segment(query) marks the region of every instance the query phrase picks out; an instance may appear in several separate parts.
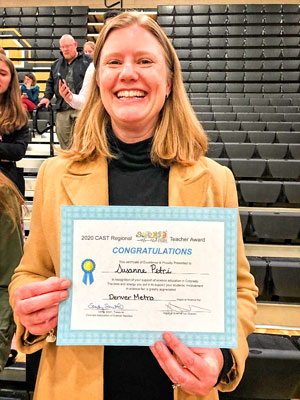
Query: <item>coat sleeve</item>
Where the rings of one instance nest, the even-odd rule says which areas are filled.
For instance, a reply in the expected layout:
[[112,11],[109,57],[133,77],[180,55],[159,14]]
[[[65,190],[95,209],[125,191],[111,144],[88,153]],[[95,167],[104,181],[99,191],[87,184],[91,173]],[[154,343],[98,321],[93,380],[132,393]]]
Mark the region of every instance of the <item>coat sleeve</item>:
[[[238,345],[236,349],[231,349],[231,353],[233,358],[233,367],[228,373],[226,378],[221,381],[217,388],[222,392],[235,390],[240,381],[244,371],[246,358],[248,357],[248,349],[247,336],[255,330],[254,319],[257,307],[256,300],[258,293],[257,287],[255,286],[254,279],[250,272],[249,264],[245,254],[240,218],[238,218],[238,229],[237,258],[237,321]],[[234,178],[230,170],[226,168],[226,178],[224,182],[225,188],[224,207],[234,208],[238,208],[238,203],[236,187]]]
[[[24,247],[24,254],[19,265],[16,269],[9,287],[10,301],[12,308],[14,308],[14,292],[19,287],[29,283],[42,281],[52,276],[55,276],[54,266],[46,244],[47,240],[47,236],[42,223],[42,215],[44,199],[44,175],[47,163],[46,160],[40,168],[36,184],[33,208],[32,213],[30,233]],[[29,336],[29,332],[25,328],[20,322],[15,314],[15,320],[17,328],[16,333],[16,337],[18,348],[25,353],[32,353],[42,348],[45,342],[46,335],[40,336]]]
[[73,95],[72,99],[68,104],[73,108],[79,110],[81,110],[84,106],[91,84],[91,82],[95,68],[92,62],[87,69],[85,75],[83,82],[82,88],[78,94],[73,93]]
[[7,135],[3,135],[2,140],[0,143],[0,160],[17,161],[24,157],[27,149],[28,144],[30,141],[30,135],[28,126],[27,125],[20,129],[11,133],[6,136]]

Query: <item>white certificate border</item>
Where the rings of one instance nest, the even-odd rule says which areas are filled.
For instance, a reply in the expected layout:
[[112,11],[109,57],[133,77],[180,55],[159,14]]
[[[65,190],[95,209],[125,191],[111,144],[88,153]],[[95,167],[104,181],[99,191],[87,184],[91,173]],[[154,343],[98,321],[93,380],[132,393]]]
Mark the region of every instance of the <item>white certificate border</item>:
[[[73,220],[140,220],[205,221],[224,222],[224,332],[173,332],[188,346],[194,347],[227,348],[237,348],[237,287],[236,278],[237,248],[237,208],[165,207],[121,206],[61,206],[61,255],[60,276],[73,280]],[[69,298],[60,304],[59,309],[57,337],[57,345],[103,345],[146,346],[153,345],[155,341],[162,339],[162,331],[145,331],[71,330],[72,292],[71,286]]]

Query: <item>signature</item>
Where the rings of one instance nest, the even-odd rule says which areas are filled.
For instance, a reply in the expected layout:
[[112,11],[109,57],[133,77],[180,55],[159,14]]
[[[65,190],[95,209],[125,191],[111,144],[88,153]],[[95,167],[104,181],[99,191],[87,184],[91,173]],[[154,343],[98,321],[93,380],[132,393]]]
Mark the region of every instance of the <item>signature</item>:
[[119,303],[112,305],[106,303],[103,305],[91,303],[89,303],[88,308],[88,309],[92,310],[105,311],[120,311],[124,310],[124,305],[123,305],[120,303]]
[[185,307],[179,306],[178,305],[171,302],[170,302],[166,304],[166,310],[161,310],[165,313],[170,315],[171,314],[179,314],[198,313],[209,313],[212,311],[211,310],[206,308],[197,306],[198,305],[189,304],[186,306]]

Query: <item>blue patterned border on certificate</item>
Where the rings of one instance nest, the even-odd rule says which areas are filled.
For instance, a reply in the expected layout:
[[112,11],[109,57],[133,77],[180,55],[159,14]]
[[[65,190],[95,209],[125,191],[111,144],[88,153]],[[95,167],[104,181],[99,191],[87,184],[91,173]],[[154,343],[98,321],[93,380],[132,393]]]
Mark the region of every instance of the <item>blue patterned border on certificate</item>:
[[[220,333],[214,332],[174,332],[187,346],[194,347],[233,348],[237,347],[237,289],[236,278],[237,248],[237,208],[164,207],[120,206],[62,206],[61,215],[61,276],[68,277],[72,282],[73,272],[73,220],[144,220],[187,221],[207,221],[224,222],[225,231],[224,258],[224,332]],[[68,299],[60,304],[59,311],[57,339],[57,345],[134,345],[144,346],[153,345],[155,341],[162,339],[162,332],[158,331],[109,331],[71,330],[72,289]]]

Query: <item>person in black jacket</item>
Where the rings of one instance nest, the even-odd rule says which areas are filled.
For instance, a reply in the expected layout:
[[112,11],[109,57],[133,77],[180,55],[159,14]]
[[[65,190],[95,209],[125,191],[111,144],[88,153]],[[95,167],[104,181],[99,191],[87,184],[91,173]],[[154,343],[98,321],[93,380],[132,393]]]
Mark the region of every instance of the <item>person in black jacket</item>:
[[25,191],[25,185],[23,175],[23,170],[16,167],[16,162],[24,157],[30,138],[29,129],[27,125],[28,120],[28,116],[26,111],[22,105],[18,78],[16,70],[11,60],[4,55],[0,53],[0,169],[18,188],[23,195]]
[[66,83],[72,92],[78,94],[82,86],[83,80],[87,69],[92,60],[92,58],[85,54],[77,52],[77,43],[71,35],[63,35],[60,40],[60,46],[62,57],[57,60],[52,64],[50,74],[46,84],[46,90],[43,99],[40,101],[39,106],[44,105],[48,107],[51,99],[55,94],[56,98],[56,103],[55,107],[56,111],[56,132],[61,148],[65,149],[69,147],[72,139],[72,131],[77,115],[79,111],[72,108],[69,104],[64,101],[59,92],[59,87],[64,83]]

